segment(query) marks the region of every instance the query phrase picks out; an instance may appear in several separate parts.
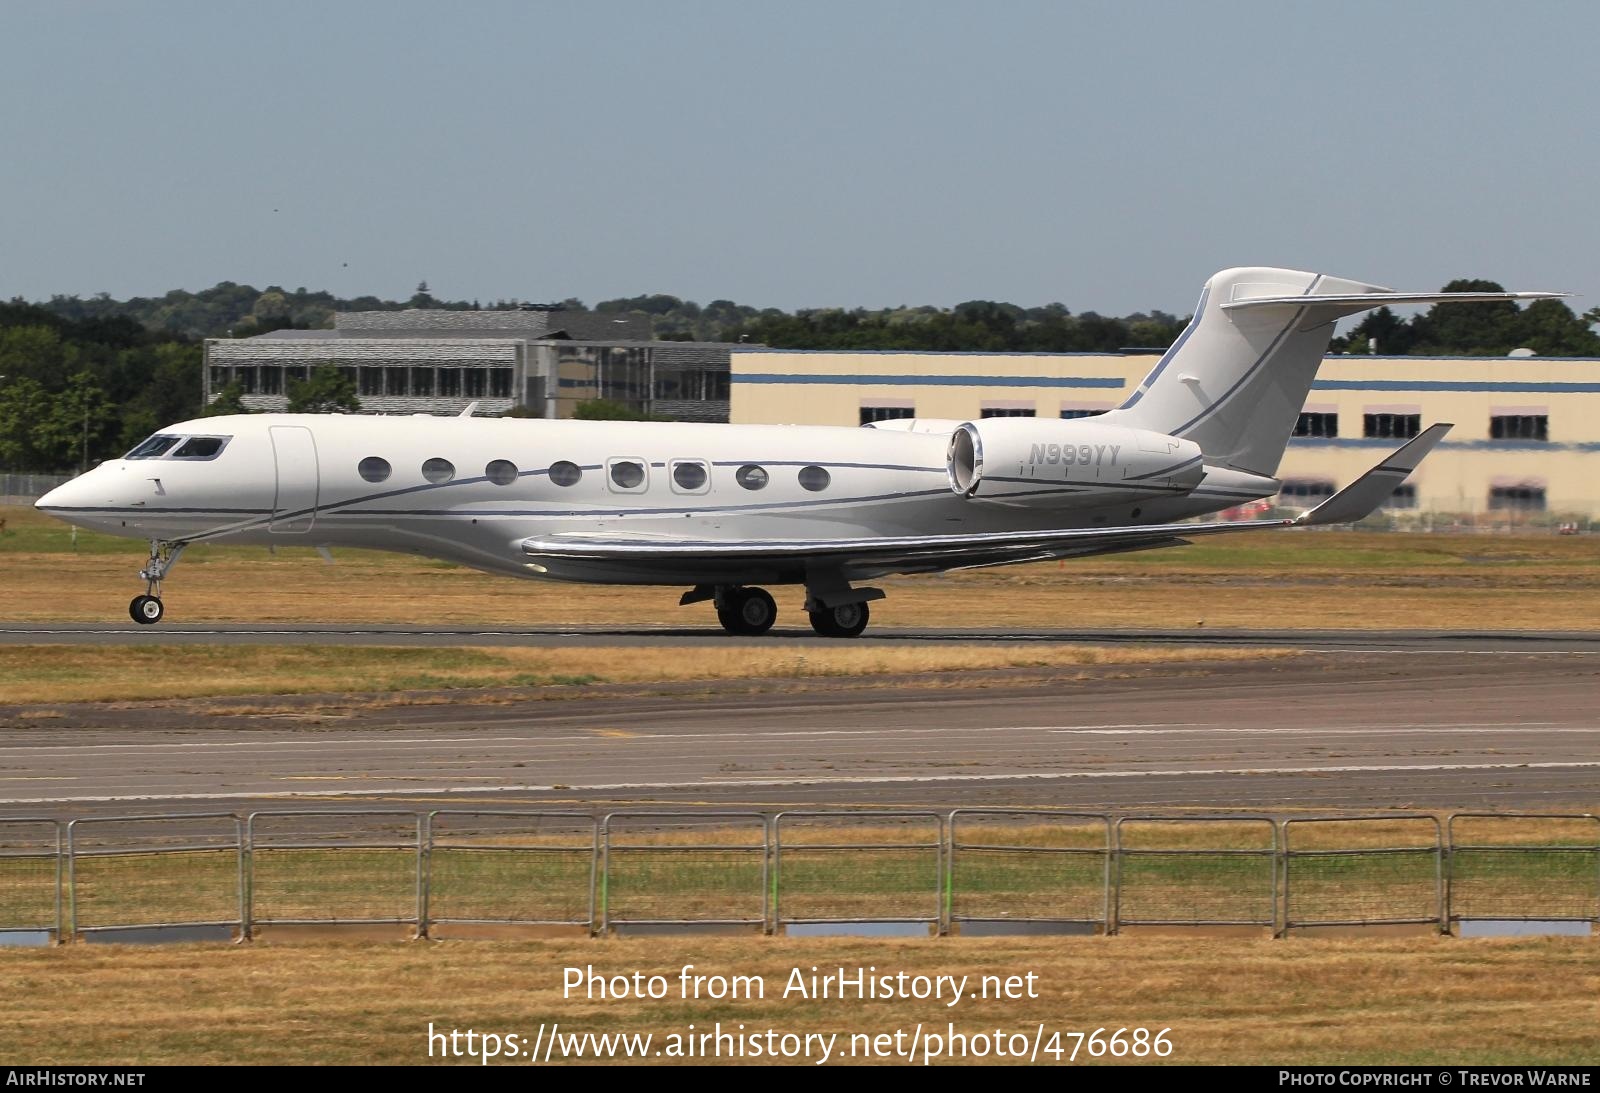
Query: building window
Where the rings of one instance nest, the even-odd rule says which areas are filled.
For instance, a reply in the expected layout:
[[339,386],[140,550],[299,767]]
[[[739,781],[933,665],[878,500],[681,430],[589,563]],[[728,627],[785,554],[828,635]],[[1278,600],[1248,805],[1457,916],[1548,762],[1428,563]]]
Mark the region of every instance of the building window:
[[1031,418],[1036,416],[1036,410],[1032,408],[1010,407],[986,407],[981,409],[980,418],[1019,417]]
[[363,396],[381,396],[383,392],[383,369],[379,367],[372,367],[362,366],[359,370],[359,393]]
[[550,480],[558,486],[569,487],[578,483],[582,477],[582,469],[572,462],[563,460],[553,463],[550,467],[548,472]]
[[1498,415],[1490,417],[1490,438],[1498,440],[1515,440],[1548,441],[1548,415]]
[[211,386],[214,392],[219,391],[227,385],[229,381],[228,376],[228,368],[220,366],[212,366],[210,370],[210,380]]
[[362,459],[358,464],[358,475],[367,482],[376,483],[383,482],[389,478],[392,470],[391,465],[385,458],[370,456]]
[[408,377],[409,369],[405,367],[387,367],[385,371],[385,394],[392,396],[404,396],[408,394]]
[[516,482],[519,472],[515,463],[502,459],[496,459],[487,464],[485,470],[485,477],[495,485],[504,486]]
[[748,490],[755,491],[765,488],[769,481],[769,474],[764,468],[756,465],[743,465],[735,472],[735,480],[742,487]]
[[1334,495],[1336,488],[1331,480],[1284,480],[1278,496],[1281,503],[1296,506],[1307,507],[1318,504]]
[[1368,438],[1397,439],[1407,439],[1416,437],[1420,432],[1421,414],[1391,413],[1368,413],[1363,416],[1364,436]]
[[1488,506],[1491,511],[1543,512],[1547,507],[1545,486],[1529,483],[1523,483],[1514,485],[1492,486],[1489,492]]
[[644,460],[622,459],[614,459],[609,462],[609,474],[611,482],[620,490],[629,491],[637,491],[643,489],[646,479],[646,466]]
[[257,389],[257,368],[253,366],[242,366],[234,368],[234,380],[239,386],[242,394],[255,394]]
[[1390,496],[1384,503],[1383,508],[1397,510],[1415,510],[1418,506],[1417,490],[1415,484],[1409,483],[1403,483],[1394,488]]
[[422,466],[422,474],[427,481],[434,484],[443,484],[452,480],[455,475],[455,469],[452,463],[446,459],[435,457],[425,460]]
[[434,380],[434,370],[430,368],[414,367],[410,369],[410,386],[411,394],[415,397],[429,397],[433,396]]
[[308,377],[308,370],[306,366],[302,365],[289,365],[284,368],[286,382],[305,382]]
[[831,481],[831,475],[826,469],[819,466],[808,466],[801,469],[798,475],[798,480],[803,489],[812,492],[819,492],[827,488]]
[[439,396],[452,398],[461,396],[461,369],[441,368],[437,374]]
[[465,395],[469,398],[480,398],[485,397],[487,389],[487,369],[480,368],[464,369],[464,377]]
[[512,394],[513,378],[513,370],[509,368],[496,368],[490,370],[489,380],[490,378],[489,396],[495,398],[510,398]]
[[[1314,412],[1304,412],[1299,415],[1293,433],[1297,437],[1326,438],[1338,438],[1338,413]],[[1368,415],[1369,419],[1379,415]]]
[[705,492],[708,485],[709,477],[706,465],[702,461],[675,461],[672,466],[672,478],[675,490],[680,492],[695,493]]
[[279,366],[261,366],[259,375],[260,393],[266,395],[277,395],[283,392],[283,369]]
[[1103,409],[1063,408],[1060,411],[1060,419],[1071,420],[1093,417],[1103,415],[1107,411]]
[[902,419],[909,419],[915,417],[914,407],[874,407],[862,406],[859,412],[861,425],[865,425],[880,421]]

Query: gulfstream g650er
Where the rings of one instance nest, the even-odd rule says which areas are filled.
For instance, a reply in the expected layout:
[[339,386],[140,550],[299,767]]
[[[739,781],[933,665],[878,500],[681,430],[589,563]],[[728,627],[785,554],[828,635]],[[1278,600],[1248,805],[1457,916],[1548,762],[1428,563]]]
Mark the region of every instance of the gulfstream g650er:
[[1546,298],[1558,293],[1404,294],[1330,276],[1273,268],[1240,268],[1210,277],[1189,326],[1122,405],[1094,419],[891,420],[871,428],[276,414],[204,418],[176,424],[45,496],[37,507],[74,524],[150,541],[145,590],[129,607],[135,621],[155,624],[164,614],[160,590],[185,546],[199,540],[351,546],[422,554],[508,575],[560,581],[683,586],[682,604],[711,600],[728,632],[757,635],[771,627],[778,611],[764,585],[803,585],[805,610],[819,634],[846,637],[861,634],[881,590],[861,584],[880,576],[1101,554],[1177,544],[1210,533],[1354,521],[1379,506],[1451,427],[1434,424],[1330,499],[1292,521],[1183,522],[1278,492],[1277,468],[1338,318],[1383,305]]

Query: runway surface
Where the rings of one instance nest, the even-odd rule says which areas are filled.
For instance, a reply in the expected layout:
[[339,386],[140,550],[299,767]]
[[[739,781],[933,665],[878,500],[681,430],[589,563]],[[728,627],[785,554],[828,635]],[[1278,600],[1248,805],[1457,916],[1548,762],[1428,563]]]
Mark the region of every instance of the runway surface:
[[[738,807],[1043,805],[1112,810],[1462,808],[1600,810],[1600,658],[1562,645],[1594,646],[1595,636],[1567,635],[1536,652],[1342,649],[1271,660],[1078,670],[981,672],[897,681],[899,687],[835,680],[592,688],[581,699],[488,693],[444,704],[376,705],[363,699],[229,700],[120,708],[89,706],[0,710],[0,814],[69,816],[175,810],[401,805],[422,808],[529,805],[601,810],[645,805]],[[1253,639],[1262,644],[1292,644],[1273,634]]]
[[[672,646],[748,648],[752,646],[810,644],[837,646],[838,639],[821,638],[808,628],[779,628],[760,638],[734,637],[713,628],[579,626],[555,628],[494,628],[391,626],[230,624],[140,626],[136,624],[0,623],[0,644],[155,645],[212,644],[459,646]],[[986,642],[1006,643],[1171,644],[1292,647],[1310,649],[1428,652],[1600,652],[1600,631],[1475,631],[1403,630],[1211,629],[1195,627],[1180,629],[906,629],[876,628],[853,642],[864,646]]]

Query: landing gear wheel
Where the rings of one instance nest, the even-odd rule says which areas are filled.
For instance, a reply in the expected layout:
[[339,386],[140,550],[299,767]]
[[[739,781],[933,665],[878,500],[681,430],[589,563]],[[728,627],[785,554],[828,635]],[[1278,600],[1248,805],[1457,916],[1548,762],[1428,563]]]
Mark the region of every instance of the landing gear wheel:
[[131,618],[137,623],[148,625],[158,623],[164,615],[164,607],[160,598],[149,595],[141,595],[136,597],[131,601],[129,609]]
[[731,634],[750,636],[760,635],[770,630],[775,621],[777,610],[773,597],[762,588],[736,588],[726,594],[723,604],[717,608],[719,623]]
[[862,602],[808,612],[812,627],[820,636],[847,638],[857,637],[866,629],[870,615],[868,603]]

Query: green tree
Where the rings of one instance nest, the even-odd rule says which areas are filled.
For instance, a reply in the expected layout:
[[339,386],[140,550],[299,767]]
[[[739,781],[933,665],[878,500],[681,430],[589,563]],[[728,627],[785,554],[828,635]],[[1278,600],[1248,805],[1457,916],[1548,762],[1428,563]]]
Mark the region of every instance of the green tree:
[[1518,346],[1530,348],[1542,356],[1566,356],[1575,357],[1600,355],[1600,338],[1562,300],[1536,300],[1520,311],[1513,328]]
[[52,398],[49,412],[36,428],[35,433],[40,449],[55,467],[65,467],[77,463],[81,471],[88,468],[92,453],[102,450],[104,435],[115,418],[115,407],[90,372],[81,370],[71,376],[64,390]]
[[645,414],[619,401],[601,398],[578,401],[574,408],[573,417],[582,420],[601,420],[638,421],[653,420],[650,415]]
[[0,382],[0,467],[14,471],[40,471],[61,469],[45,452],[46,439],[40,434],[41,426],[51,416],[53,400],[42,384],[30,377],[9,377]]
[[252,413],[242,402],[242,385],[236,381],[225,386],[203,410],[201,416],[206,417]]
[[295,413],[317,413],[358,412],[361,408],[355,384],[336,366],[329,362],[315,367],[305,381],[291,379],[287,386],[287,411]]

